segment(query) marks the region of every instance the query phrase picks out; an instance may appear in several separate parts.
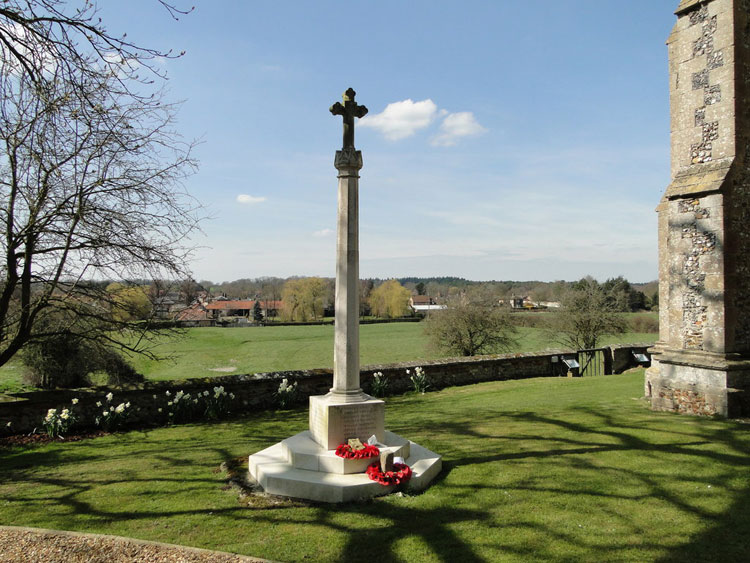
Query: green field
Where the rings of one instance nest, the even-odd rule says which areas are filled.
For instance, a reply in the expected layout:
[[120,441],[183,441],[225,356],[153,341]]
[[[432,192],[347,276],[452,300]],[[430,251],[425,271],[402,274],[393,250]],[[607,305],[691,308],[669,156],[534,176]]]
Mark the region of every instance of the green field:
[[574,379],[561,378],[487,383],[387,399],[386,426],[444,456],[444,472],[425,493],[415,496],[391,496],[360,504],[337,505],[271,504],[259,498],[244,506],[234,491],[225,489],[219,463],[246,456],[307,427],[307,410],[268,412],[228,422],[196,424],[117,434],[79,442],[0,450],[0,523],[112,534],[235,552],[281,561],[608,561],[745,561],[750,550],[750,433],[746,424],[648,411],[642,400],[643,371],[623,375]]
[[[153,381],[232,374],[320,368],[332,368],[334,326],[282,326],[277,327],[219,328],[201,328],[187,329],[182,337],[163,339],[153,351],[168,358],[156,361],[141,356],[130,359],[137,370]],[[420,323],[361,324],[360,331],[361,364],[365,365],[413,361],[422,361],[445,357],[429,348]],[[557,347],[545,337],[541,328],[519,327],[519,346],[513,352],[531,352]],[[0,368],[0,391],[12,392],[22,389],[22,366],[17,361]],[[656,334],[627,333],[603,340],[603,344],[654,342]]]

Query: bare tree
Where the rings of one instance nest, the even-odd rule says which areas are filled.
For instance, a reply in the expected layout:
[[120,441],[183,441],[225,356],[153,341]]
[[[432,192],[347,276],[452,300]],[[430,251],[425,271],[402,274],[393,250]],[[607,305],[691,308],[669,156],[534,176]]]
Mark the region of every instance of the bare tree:
[[465,356],[506,352],[516,345],[516,329],[511,323],[508,314],[498,307],[472,302],[464,296],[453,299],[445,310],[430,313],[425,321],[425,332],[434,348],[456,355]]
[[[113,299],[95,279],[186,279],[187,240],[197,226],[196,205],[182,188],[182,180],[195,169],[190,143],[185,143],[172,127],[176,106],[165,102],[159,85],[161,77],[152,64],[155,58],[172,54],[141,48],[109,34],[96,18],[96,5],[88,1],[82,10],[70,10],[59,0],[8,0],[0,6],[0,242],[6,260],[0,268],[0,366],[14,356],[25,345],[69,330],[102,344],[142,351],[145,325],[126,322],[112,313]],[[180,11],[165,2],[160,2],[175,16]],[[154,71],[149,79],[137,75],[145,69]],[[137,335],[123,338],[122,330],[137,331]],[[40,322],[55,316],[56,322]]]
[[608,335],[619,334],[625,331],[626,324],[622,316],[617,312],[617,308],[604,289],[597,281],[589,277],[576,282],[563,296],[561,310],[552,316],[548,332],[549,337],[560,344],[571,347],[577,350],[595,348],[603,336]]

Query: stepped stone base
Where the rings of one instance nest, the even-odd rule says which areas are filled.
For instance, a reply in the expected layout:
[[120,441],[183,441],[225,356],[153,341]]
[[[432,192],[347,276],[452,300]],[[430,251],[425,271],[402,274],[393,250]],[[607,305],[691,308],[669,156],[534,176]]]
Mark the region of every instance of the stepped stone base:
[[[261,486],[266,493],[321,502],[337,503],[365,499],[388,494],[395,490],[397,486],[384,486],[371,480],[363,471],[378,458],[359,460],[346,460],[335,455],[335,451],[323,448],[314,439],[308,430],[284,440],[249,457],[249,471],[251,478]],[[391,452],[397,457],[402,457],[412,470],[412,477],[407,486],[407,490],[415,492],[425,489],[440,472],[442,465],[441,456],[391,432],[385,431],[385,447],[380,450]]]

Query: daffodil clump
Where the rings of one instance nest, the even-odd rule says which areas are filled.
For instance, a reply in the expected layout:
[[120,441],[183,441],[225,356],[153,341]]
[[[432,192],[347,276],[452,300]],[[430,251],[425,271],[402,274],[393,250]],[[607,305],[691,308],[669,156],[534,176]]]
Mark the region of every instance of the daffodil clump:
[[385,397],[387,393],[389,385],[389,381],[385,375],[379,371],[374,373],[371,386],[371,391],[374,396],[379,397]]
[[297,381],[290,384],[287,378],[283,378],[275,395],[277,405],[283,409],[287,408],[293,404],[297,398],[298,386]]
[[186,422],[204,417],[215,420],[225,417],[230,411],[231,403],[235,398],[235,394],[226,392],[223,386],[215,386],[212,391],[208,390],[199,391],[194,395],[180,390],[173,394],[169,391],[164,392],[167,400],[165,407],[157,409],[159,413],[166,414],[168,423],[175,424]]
[[205,414],[208,419],[216,420],[225,417],[230,411],[230,402],[235,398],[234,394],[226,392],[223,386],[216,386],[211,393],[207,391],[203,391],[205,406]]
[[410,374],[410,370],[406,368],[406,372],[410,377],[414,391],[418,393],[424,394],[430,386],[429,381],[422,367],[415,367],[414,374]]
[[109,392],[105,397],[105,402],[97,401],[96,408],[101,409],[95,418],[95,425],[106,431],[116,430],[122,428],[126,423],[130,415],[131,402],[122,402],[115,406],[113,393]]
[[[42,422],[42,425],[49,437],[61,437],[69,433],[70,429],[76,424],[77,417],[72,407],[78,403],[78,399],[74,398],[71,402],[71,408],[52,408],[48,410]],[[7,426],[11,427],[10,421]]]

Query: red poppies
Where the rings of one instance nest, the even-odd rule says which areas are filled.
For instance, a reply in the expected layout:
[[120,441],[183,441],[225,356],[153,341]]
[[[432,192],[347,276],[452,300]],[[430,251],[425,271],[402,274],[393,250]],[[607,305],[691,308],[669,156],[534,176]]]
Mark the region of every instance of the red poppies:
[[366,444],[363,449],[355,450],[347,444],[341,444],[336,449],[335,454],[340,457],[347,459],[365,459],[379,456],[380,452],[377,446]]
[[408,482],[412,475],[412,470],[408,465],[400,463],[394,463],[392,471],[381,472],[380,465],[376,463],[371,465],[367,468],[366,472],[370,479],[387,486],[392,485],[396,485]]

